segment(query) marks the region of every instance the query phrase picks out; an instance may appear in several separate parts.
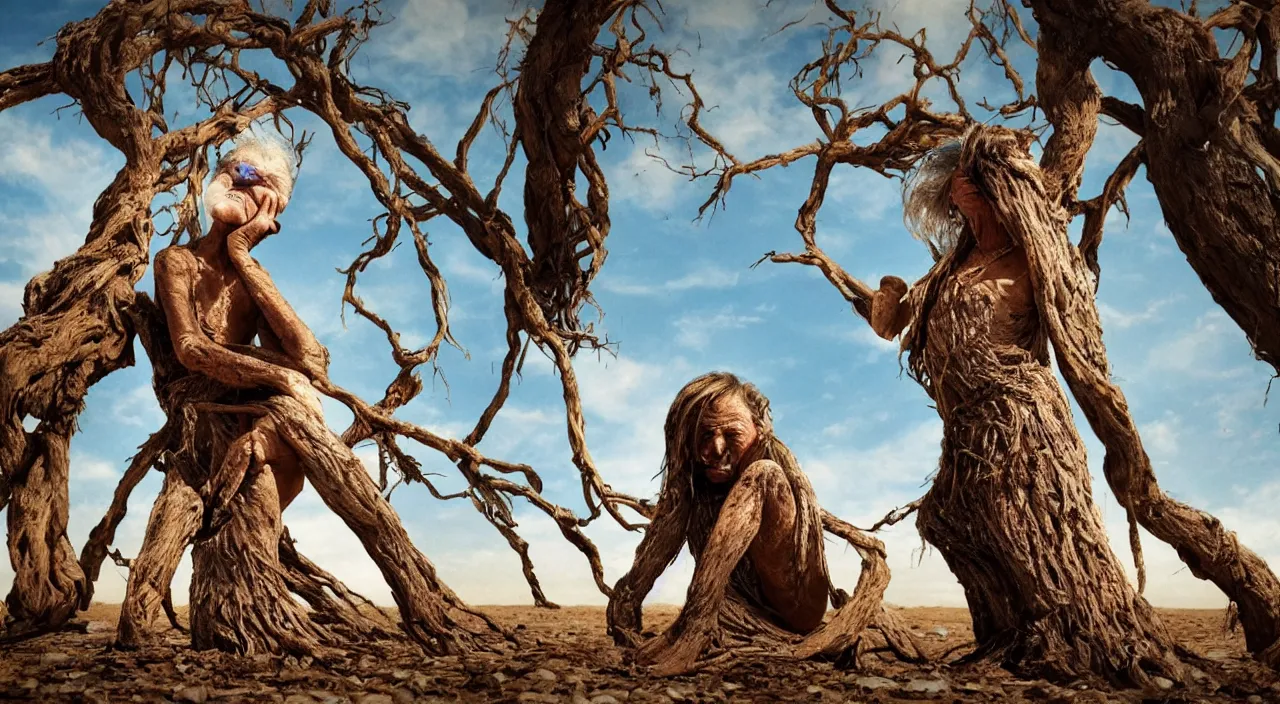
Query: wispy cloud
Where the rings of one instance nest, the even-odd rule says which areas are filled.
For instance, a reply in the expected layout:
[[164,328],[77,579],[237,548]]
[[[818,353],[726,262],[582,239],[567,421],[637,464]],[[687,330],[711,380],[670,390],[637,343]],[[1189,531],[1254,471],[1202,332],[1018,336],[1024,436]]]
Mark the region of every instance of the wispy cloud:
[[699,314],[689,313],[675,320],[673,324],[677,331],[675,342],[679,345],[700,350],[706,348],[716,334],[730,330],[740,330],[764,321],[760,316],[734,314],[730,307],[718,312]]
[[725,289],[734,287],[738,284],[740,276],[739,272],[725,269],[717,265],[704,265],[677,278],[651,283],[639,282],[626,277],[616,276],[602,277],[600,283],[602,289],[616,294],[640,296],[654,296],[698,289]]

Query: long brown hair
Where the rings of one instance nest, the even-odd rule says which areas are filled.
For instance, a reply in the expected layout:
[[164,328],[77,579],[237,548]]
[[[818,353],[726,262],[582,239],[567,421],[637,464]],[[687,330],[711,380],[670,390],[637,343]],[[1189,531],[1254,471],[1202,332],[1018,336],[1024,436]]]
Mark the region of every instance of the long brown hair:
[[[749,407],[759,437],[750,461],[761,459],[773,461],[781,467],[791,486],[797,509],[797,529],[805,538],[799,542],[800,553],[796,557],[798,569],[804,570],[816,559],[825,566],[821,537],[821,510],[812,487],[792,453],[774,434],[769,401],[757,387],[728,372],[711,372],[695,378],[682,388],[669,408],[664,427],[666,450],[662,467],[663,478],[660,502],[666,502],[685,522],[689,546],[695,560],[699,558],[717,518],[724,498],[698,470],[700,464],[697,454],[697,433],[703,415],[717,400],[735,395]],[[755,579],[750,570],[738,569],[731,583],[745,591],[752,591],[751,585],[744,582]],[[816,551],[809,549],[816,543]]]

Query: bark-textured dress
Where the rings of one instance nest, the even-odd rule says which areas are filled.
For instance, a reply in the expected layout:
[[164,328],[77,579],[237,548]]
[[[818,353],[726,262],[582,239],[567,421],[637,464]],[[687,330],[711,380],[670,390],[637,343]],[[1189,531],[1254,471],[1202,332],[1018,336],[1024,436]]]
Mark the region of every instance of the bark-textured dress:
[[[931,488],[920,508],[917,525],[923,537],[938,549],[966,592],[980,654],[1003,654],[1005,660],[1068,675],[1090,662],[1094,672],[1137,671],[1166,654],[1128,652],[1120,662],[1115,658],[1128,650],[1093,634],[1164,632],[1149,606],[1131,587],[1108,543],[1099,511],[1092,500],[1087,457],[1067,400],[1050,364],[1049,341],[1059,345],[1046,320],[1060,321],[1077,302],[1058,301],[1049,282],[1075,276],[1063,216],[1047,206],[1034,164],[1008,165],[1009,145],[980,133],[967,139],[962,163],[995,197],[997,215],[1013,242],[1005,257],[1026,257],[1034,296],[1025,311],[1002,304],[997,282],[981,280],[981,269],[961,267],[976,244],[968,232],[911,291],[912,325],[903,339],[911,373],[933,398],[944,425],[941,459]],[[1024,203],[1034,204],[1036,213],[1026,213]]]

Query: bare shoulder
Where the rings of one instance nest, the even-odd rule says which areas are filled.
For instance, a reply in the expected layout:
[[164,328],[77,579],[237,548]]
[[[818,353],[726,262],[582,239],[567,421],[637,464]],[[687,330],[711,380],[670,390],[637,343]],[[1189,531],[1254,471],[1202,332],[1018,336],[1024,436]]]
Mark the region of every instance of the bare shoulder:
[[775,461],[771,459],[760,459],[751,463],[744,472],[783,472],[782,467]]
[[196,270],[197,264],[194,254],[186,247],[175,245],[164,248],[155,255],[154,262],[157,272],[166,271],[176,274],[190,273]]

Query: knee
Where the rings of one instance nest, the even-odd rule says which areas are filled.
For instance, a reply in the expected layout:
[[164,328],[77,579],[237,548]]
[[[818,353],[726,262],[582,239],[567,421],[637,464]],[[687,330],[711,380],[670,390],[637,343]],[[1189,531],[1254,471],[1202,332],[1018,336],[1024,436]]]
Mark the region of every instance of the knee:
[[738,481],[750,485],[764,487],[788,483],[782,467],[772,460],[764,459],[755,461],[744,470]]

